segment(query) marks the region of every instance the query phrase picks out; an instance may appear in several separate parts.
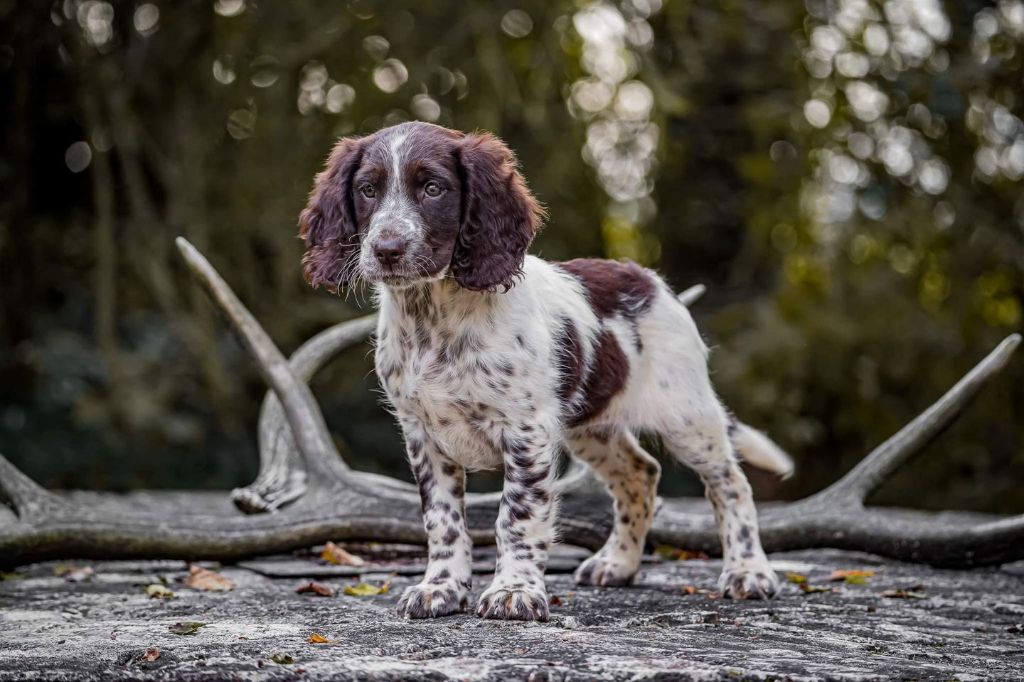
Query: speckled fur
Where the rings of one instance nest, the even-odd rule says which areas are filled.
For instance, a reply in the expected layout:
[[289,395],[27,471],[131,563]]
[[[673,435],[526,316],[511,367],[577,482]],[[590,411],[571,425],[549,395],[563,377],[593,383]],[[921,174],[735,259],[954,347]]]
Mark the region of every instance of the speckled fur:
[[[366,172],[336,151],[303,213],[307,275],[313,283],[344,282],[356,276],[374,283],[380,312],[375,368],[405,436],[408,457],[420,489],[430,554],[429,568],[422,582],[404,592],[398,610],[409,618],[441,616],[465,609],[470,587],[470,540],[465,523],[464,494],[466,471],[504,467],[504,484],[496,530],[498,557],[494,580],[478,600],[477,613],[485,618],[543,620],[549,616],[544,574],[557,508],[554,486],[558,455],[564,448],[591,466],[614,500],[615,524],[606,544],[576,571],[577,583],[600,586],[627,585],[635,576],[654,513],[660,466],[637,442],[635,432],[660,433],[669,451],[700,474],[719,523],[725,559],[720,589],[729,597],[772,597],[778,584],[759,543],[755,507],[729,432],[732,421],[712,390],[707,369],[707,350],[687,310],[656,274],[633,264],[588,259],[554,264],[524,254],[538,224],[539,210],[516,169],[513,156],[495,137],[478,138],[422,124],[406,124],[344,146],[379,162],[372,176],[380,188],[371,201],[357,200],[332,238],[326,215],[346,215],[345,207],[323,206],[324,197],[350,202],[331,182],[356,192]],[[418,186],[423,176],[406,168],[422,162],[424,144],[433,149],[443,193],[427,201]],[[374,250],[382,235],[404,238],[409,256],[383,267]],[[330,244],[359,249],[339,256]],[[346,179],[336,167],[352,166]]]

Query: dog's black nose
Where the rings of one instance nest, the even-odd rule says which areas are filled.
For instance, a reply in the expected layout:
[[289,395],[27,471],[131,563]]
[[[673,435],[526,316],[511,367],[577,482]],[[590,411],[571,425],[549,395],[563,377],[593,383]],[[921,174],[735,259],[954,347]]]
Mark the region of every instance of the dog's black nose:
[[406,244],[404,240],[399,238],[385,238],[378,241],[374,247],[374,256],[382,266],[388,267],[392,267],[397,264],[406,251]]

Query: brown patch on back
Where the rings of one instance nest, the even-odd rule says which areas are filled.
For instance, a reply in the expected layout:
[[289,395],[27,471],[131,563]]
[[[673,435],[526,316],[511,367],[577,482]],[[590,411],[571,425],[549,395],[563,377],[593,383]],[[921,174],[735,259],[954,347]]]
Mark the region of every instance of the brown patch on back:
[[563,269],[578,279],[583,286],[590,304],[597,317],[602,319],[619,314],[628,319],[633,319],[648,309],[656,292],[656,281],[647,270],[630,261],[616,261],[601,259],[576,259],[557,264]]

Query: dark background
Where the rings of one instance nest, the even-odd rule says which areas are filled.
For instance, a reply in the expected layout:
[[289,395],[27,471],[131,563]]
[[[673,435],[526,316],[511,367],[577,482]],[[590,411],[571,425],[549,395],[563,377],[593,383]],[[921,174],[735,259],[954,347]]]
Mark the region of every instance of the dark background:
[[[620,2],[276,2],[247,0],[122,2],[0,2],[0,452],[46,486],[123,490],[141,487],[229,487],[247,482],[256,470],[254,423],[263,386],[245,355],[177,258],[172,238],[183,234],[207,255],[286,353],[324,326],[365,313],[355,302],[308,290],[301,281],[295,223],[314,174],[335,138],[414,118],[499,133],[518,152],[526,176],[552,216],[533,251],[553,260],[585,255],[628,257],[658,268],[677,289],[702,281],[710,290],[693,312],[713,348],[714,378],[726,402],[746,421],[769,431],[798,461],[798,474],[783,486],[759,477],[760,496],[795,497],[831,482],[934,399],[1004,337],[1022,328],[1024,253],[1024,6],[1020,1],[754,2],[627,0]],[[1024,360],[1018,357],[957,426],[878,494],[881,503],[1024,512]],[[395,427],[381,407],[365,346],[340,358],[313,383],[333,429],[354,465],[407,477]],[[700,492],[678,469],[665,480],[668,492]]]

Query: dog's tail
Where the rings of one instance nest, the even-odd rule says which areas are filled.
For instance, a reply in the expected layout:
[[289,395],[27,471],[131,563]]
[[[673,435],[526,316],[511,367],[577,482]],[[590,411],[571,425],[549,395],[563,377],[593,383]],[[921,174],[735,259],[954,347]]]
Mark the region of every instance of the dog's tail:
[[789,478],[793,474],[795,467],[793,459],[764,433],[734,419],[731,423],[730,434],[730,439],[741,459],[756,467],[770,471],[778,475],[783,479]]

